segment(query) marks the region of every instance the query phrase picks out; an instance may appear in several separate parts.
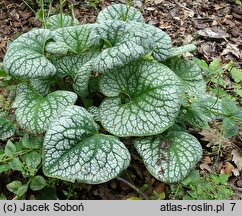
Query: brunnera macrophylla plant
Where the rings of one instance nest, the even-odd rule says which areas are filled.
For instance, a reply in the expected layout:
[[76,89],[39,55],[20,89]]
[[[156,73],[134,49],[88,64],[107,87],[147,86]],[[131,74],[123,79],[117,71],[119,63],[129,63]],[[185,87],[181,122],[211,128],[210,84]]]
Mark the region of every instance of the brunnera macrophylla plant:
[[[4,67],[8,74],[21,80],[16,89],[16,96],[11,108],[14,108],[16,121],[21,129],[33,135],[43,137],[43,171],[46,176],[63,179],[72,182],[76,181],[91,184],[96,184],[108,181],[116,177],[129,166],[131,158],[129,151],[119,138],[126,137],[132,137],[133,144],[150,173],[159,180],[167,183],[178,182],[185,178],[201,158],[202,154],[202,149],[198,140],[186,131],[185,122],[195,127],[205,127],[209,120],[216,116],[207,111],[208,109],[218,111],[220,107],[215,98],[205,94],[205,84],[199,68],[193,61],[182,58],[180,54],[195,50],[195,45],[187,45],[180,47],[173,47],[170,37],[163,31],[153,26],[146,24],[141,13],[134,8],[120,4],[116,4],[108,7],[100,12],[94,24],[81,25],[70,17],[57,15],[50,17],[47,21],[48,29],[34,29],[22,35],[10,44],[4,59]],[[0,116],[2,120],[0,138],[4,140],[13,134],[10,122],[4,113]],[[99,103],[90,100],[96,91],[104,99]]]

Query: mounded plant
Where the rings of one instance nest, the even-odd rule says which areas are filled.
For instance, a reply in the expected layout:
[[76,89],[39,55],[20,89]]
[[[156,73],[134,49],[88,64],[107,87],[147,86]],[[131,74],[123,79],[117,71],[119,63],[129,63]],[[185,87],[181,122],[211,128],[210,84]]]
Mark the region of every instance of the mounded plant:
[[117,176],[129,166],[131,157],[126,145],[119,140],[124,137],[132,137],[132,143],[143,160],[145,165],[151,174],[158,180],[169,183],[178,182],[185,178],[201,158],[202,154],[202,149],[198,140],[186,131],[186,123],[196,127],[204,127],[221,109],[221,104],[217,103],[217,99],[205,93],[205,84],[199,67],[191,60],[184,59],[180,54],[195,50],[195,45],[187,45],[180,47],[173,47],[170,37],[163,31],[153,26],[146,24],[141,13],[134,8],[120,4],[116,4],[108,7],[100,12],[94,24],[81,25],[70,17],[62,15],[55,15],[49,18],[46,23],[47,29],[34,29],[20,36],[9,45],[3,63],[8,75],[15,78],[18,82],[16,89],[16,94],[12,107],[15,112],[13,117],[9,120],[7,113],[1,112],[0,138],[4,140],[12,136],[17,127],[33,137],[43,140],[42,168],[45,175],[73,182],[76,181],[91,184],[96,184],[108,181]]

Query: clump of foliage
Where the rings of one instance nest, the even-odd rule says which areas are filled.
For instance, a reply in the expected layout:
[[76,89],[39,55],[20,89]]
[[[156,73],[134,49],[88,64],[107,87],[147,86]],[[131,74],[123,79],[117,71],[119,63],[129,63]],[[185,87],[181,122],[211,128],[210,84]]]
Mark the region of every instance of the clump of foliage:
[[230,187],[227,182],[229,177],[227,174],[222,174],[218,175],[214,174],[210,174],[204,177],[200,176],[199,172],[197,169],[196,171],[192,171],[182,182],[175,184],[171,185],[171,197],[172,199],[195,200],[221,200],[236,199],[236,195]]
[[233,102],[228,100],[223,101],[213,96],[206,94],[206,84],[202,77],[201,70],[194,61],[184,59],[180,54],[195,50],[195,45],[187,45],[180,47],[173,47],[170,37],[163,31],[153,26],[145,24],[142,14],[131,6],[116,4],[108,7],[99,13],[95,24],[80,25],[73,17],[58,15],[50,16],[45,23],[46,29],[34,29],[18,38],[9,45],[3,64],[7,74],[5,78],[6,82],[13,84],[10,88],[11,95],[8,108],[1,107],[0,139],[5,140],[16,134],[21,136],[19,142],[13,143],[9,142],[0,156],[0,173],[12,169],[20,171],[30,180],[25,184],[17,182],[9,186],[10,190],[19,196],[30,187],[33,191],[39,181],[42,189],[46,184],[44,178],[38,177],[37,172],[42,167],[43,172],[46,176],[74,182],[97,184],[108,181],[116,177],[129,166],[131,158],[129,151],[124,143],[119,140],[125,137],[132,137],[133,144],[150,173],[158,180],[169,183],[182,181],[190,172],[201,158],[202,154],[202,148],[198,140],[186,131],[187,124],[197,128],[207,127],[209,120],[223,116],[236,122],[242,113]]
[[86,0],[87,4],[91,7],[96,9],[97,5],[98,5],[104,1],[102,0]]

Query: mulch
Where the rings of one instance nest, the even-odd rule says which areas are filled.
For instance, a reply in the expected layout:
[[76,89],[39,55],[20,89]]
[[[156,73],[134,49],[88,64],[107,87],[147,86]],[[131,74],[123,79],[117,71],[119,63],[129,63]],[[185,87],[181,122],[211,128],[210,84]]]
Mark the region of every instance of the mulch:
[[[145,18],[146,22],[159,28],[167,32],[173,40],[174,44],[178,46],[183,44],[194,43],[198,48],[195,55],[209,62],[214,58],[219,58],[224,62],[231,60],[237,62],[238,66],[242,67],[241,57],[242,39],[242,10],[236,5],[226,1],[216,0],[198,0],[194,1],[190,0],[178,0],[174,1],[162,0],[144,1],[134,0],[134,5],[141,10]],[[2,61],[6,48],[8,40],[12,40],[22,34],[34,27],[40,27],[41,23],[36,20],[33,13],[22,1],[14,0],[4,1],[6,0],[0,0],[0,61]],[[83,1],[75,1],[79,3],[75,8],[76,18],[82,23],[93,23],[99,11],[111,4],[118,3],[124,3],[126,0],[114,1],[105,1],[98,5],[96,9],[90,7]],[[207,30],[209,27],[213,32],[227,33],[229,37],[213,38],[209,36],[204,37],[197,33],[201,30]],[[56,7],[58,12],[58,5]]]
[[[241,50],[242,46],[242,11],[240,7],[229,1],[215,0],[174,0],[146,0],[144,1],[134,0],[134,6],[140,9],[145,18],[146,22],[159,28],[167,32],[172,39],[175,46],[178,46],[189,43],[194,43],[197,47],[195,55],[209,63],[215,58],[219,58],[224,64],[232,60],[236,63],[237,67],[242,68],[242,54]],[[7,43],[22,34],[35,27],[40,27],[41,23],[37,21],[33,13],[22,1],[14,0],[4,1],[6,0],[0,0],[0,63],[6,51]],[[138,197],[137,193],[125,184],[117,180],[114,180],[107,183],[98,185],[73,186],[73,194],[72,199],[127,199],[130,197]],[[167,190],[168,186],[163,183],[156,181],[147,171],[134,150],[130,150],[133,157],[132,164],[125,173],[123,177],[131,182],[138,187],[143,187],[143,191],[148,195],[154,192],[158,194],[164,192],[168,198]],[[104,1],[98,5],[96,9],[87,5],[85,1],[81,0],[75,8],[75,14],[77,19],[82,23],[94,23],[99,11],[111,4],[118,3],[125,3],[125,0],[115,1]],[[65,199],[64,190],[68,190],[68,186],[64,183],[59,183],[59,188],[64,189],[57,191],[57,197]],[[65,11],[68,13],[68,6]],[[34,6],[35,10],[39,7]],[[58,4],[55,8],[58,10]],[[130,141],[123,140],[127,143]]]

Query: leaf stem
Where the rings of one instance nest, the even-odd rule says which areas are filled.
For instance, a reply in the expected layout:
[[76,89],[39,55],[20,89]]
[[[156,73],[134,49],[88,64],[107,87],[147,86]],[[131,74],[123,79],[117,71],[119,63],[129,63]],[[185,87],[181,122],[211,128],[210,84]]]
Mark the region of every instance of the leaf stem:
[[22,0],[29,9],[35,14],[36,14],[36,11],[24,0]]
[[225,117],[228,117],[234,120],[241,121],[242,121],[242,119],[235,116],[230,116],[223,113],[208,109],[211,113]]
[[47,20],[50,16],[50,12],[51,14],[53,0],[51,0],[48,7]]
[[220,157],[221,150],[222,140],[223,129],[224,131],[223,126],[224,125],[222,125],[219,138],[219,147],[217,153],[217,155],[215,163],[217,162]]
[[20,151],[14,154],[13,157],[11,157],[4,159],[0,161],[0,165],[1,163],[5,163],[13,159],[14,157],[23,155],[32,151],[32,149],[30,149],[26,150]]
[[66,0],[60,0],[59,3],[60,1],[59,5],[60,3],[60,27],[63,27],[63,4],[64,4]]
[[42,13],[43,11],[42,17],[44,28],[47,28],[46,23],[45,9],[45,7],[44,9],[45,5],[44,0],[41,0],[41,7]]
[[[209,107],[206,107],[208,111],[216,115],[220,115],[221,116],[230,118],[236,121],[242,121],[242,119],[235,116],[230,116],[221,112],[218,112],[208,108]],[[190,105],[188,105],[182,104],[182,107],[186,109],[190,107]]]
[[126,180],[120,177],[116,177],[115,179],[116,179],[121,182],[122,182],[127,185],[133,189],[138,193],[141,195],[139,196],[142,196],[145,200],[149,200],[149,197],[146,195],[138,188],[137,187]]

